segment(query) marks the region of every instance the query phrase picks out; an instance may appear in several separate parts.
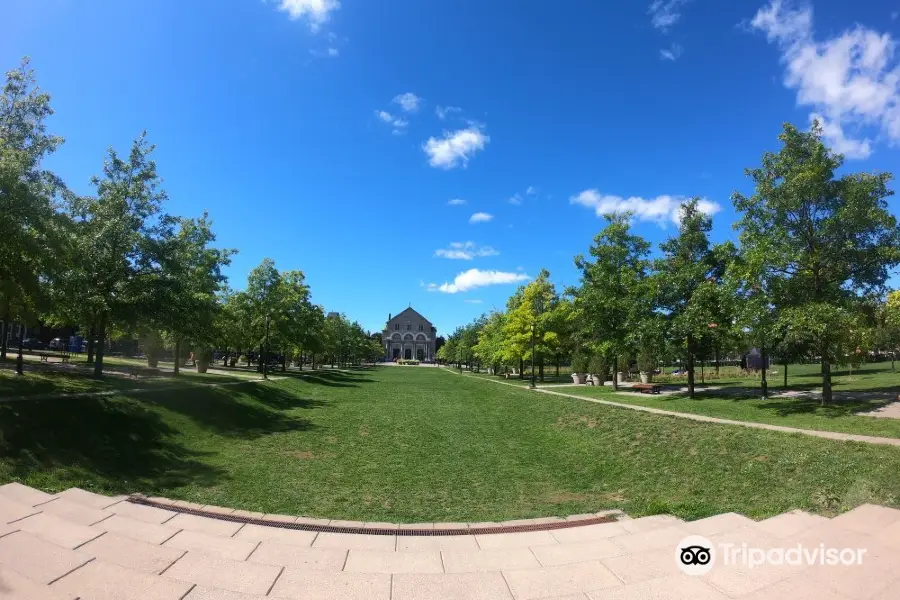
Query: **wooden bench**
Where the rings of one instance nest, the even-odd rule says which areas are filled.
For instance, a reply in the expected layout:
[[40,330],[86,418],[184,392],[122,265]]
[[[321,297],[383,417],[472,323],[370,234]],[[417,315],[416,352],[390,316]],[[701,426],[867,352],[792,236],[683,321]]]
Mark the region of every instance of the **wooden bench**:
[[652,383],[644,384],[642,383],[632,384],[631,388],[641,393],[660,394],[663,387],[659,384],[650,384]]
[[60,358],[63,363],[69,363],[70,358],[69,354],[63,353],[53,353],[41,352],[40,355],[40,362],[45,362],[49,363],[48,358],[53,357]]

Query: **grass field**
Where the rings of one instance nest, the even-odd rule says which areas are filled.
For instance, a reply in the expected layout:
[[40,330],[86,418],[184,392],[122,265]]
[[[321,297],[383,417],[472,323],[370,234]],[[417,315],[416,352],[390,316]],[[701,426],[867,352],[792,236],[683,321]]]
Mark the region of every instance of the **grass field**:
[[900,449],[848,443],[667,418],[534,393],[434,368],[387,368],[321,373],[261,384],[167,390],[149,394],[0,403],[0,481],[16,480],[50,491],[76,486],[106,493],[140,492],[265,512],[390,522],[503,520],[620,508],[633,515],[669,512],[689,519],[733,510],[758,518],[797,508],[830,514],[868,501],[900,507]]
[[[719,391],[707,391],[697,394],[693,400],[682,394],[653,396],[625,391],[613,395],[611,387],[596,387],[584,386],[563,388],[557,391],[588,397],[607,399],[612,401],[736,420],[766,423],[792,427],[900,438],[900,420],[858,416],[857,413],[871,411],[896,400],[900,389],[900,373],[891,372],[890,363],[867,364],[852,375],[845,371],[836,372],[833,384],[837,395],[834,403],[824,406],[814,397],[760,399],[758,392],[759,379],[733,377],[721,380],[712,385],[724,387]],[[818,365],[799,365],[789,368],[789,389],[798,390],[814,389],[820,381],[818,377]],[[779,378],[777,384],[770,387],[770,393],[776,394],[784,390],[783,380]]]

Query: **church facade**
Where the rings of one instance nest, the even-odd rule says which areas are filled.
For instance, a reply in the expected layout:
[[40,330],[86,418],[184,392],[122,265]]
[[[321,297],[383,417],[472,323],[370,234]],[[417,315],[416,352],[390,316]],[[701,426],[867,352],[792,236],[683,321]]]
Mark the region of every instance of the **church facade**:
[[427,319],[410,307],[395,316],[390,315],[382,335],[385,351],[385,360],[390,361],[401,359],[414,359],[426,362],[434,361],[437,330]]

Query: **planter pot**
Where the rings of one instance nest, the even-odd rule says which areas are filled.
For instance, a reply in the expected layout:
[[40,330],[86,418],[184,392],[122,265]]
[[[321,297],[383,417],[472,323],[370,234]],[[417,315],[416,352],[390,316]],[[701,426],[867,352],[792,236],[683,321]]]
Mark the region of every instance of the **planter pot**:
[[617,374],[617,383],[621,383],[625,382],[625,373],[621,371],[620,370]]
[[572,373],[571,376],[574,384],[581,384],[585,383],[585,376],[582,374],[576,373]]
[[648,372],[641,372],[640,375],[640,380],[642,384],[646,384],[651,383],[652,378],[652,374]]
[[196,368],[198,373],[207,373],[209,366],[209,362],[204,360],[196,360]]

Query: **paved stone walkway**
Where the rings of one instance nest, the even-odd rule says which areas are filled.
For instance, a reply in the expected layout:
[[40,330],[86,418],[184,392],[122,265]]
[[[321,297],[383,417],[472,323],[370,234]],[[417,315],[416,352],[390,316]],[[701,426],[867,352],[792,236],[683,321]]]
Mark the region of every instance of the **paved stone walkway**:
[[[21,600],[257,600],[265,598],[332,600],[693,600],[896,600],[900,595],[900,510],[866,504],[833,519],[796,511],[757,522],[733,512],[691,522],[664,515],[549,531],[520,533],[452,536],[357,535],[293,530],[190,515],[178,509],[199,506],[177,501],[170,510],[137,505],[121,497],[108,497],[73,488],[54,496],[13,482],[0,487],[0,597]],[[725,564],[724,544],[744,545],[765,550],[796,547],[866,549],[861,566],[792,565],[750,567],[748,563]],[[681,573],[676,563],[676,545],[689,535],[704,535],[719,553],[709,574],[694,577]],[[251,517],[290,522],[293,517],[242,513]],[[461,524],[431,524],[435,530]],[[231,515],[240,511],[207,506]],[[320,520],[337,526],[344,522]]]
[[[789,427],[762,423],[731,420],[690,413],[686,413],[671,411],[638,405],[605,400],[555,391],[545,388],[538,388],[531,390],[522,386],[479,377],[472,378],[492,383],[514,387],[518,389],[559,396],[589,402],[655,414],[697,421],[729,425],[734,425],[752,428],[791,433],[842,441],[854,441],[872,444],[900,446],[900,438],[890,438]],[[452,373],[457,374],[453,370],[447,370]]]

